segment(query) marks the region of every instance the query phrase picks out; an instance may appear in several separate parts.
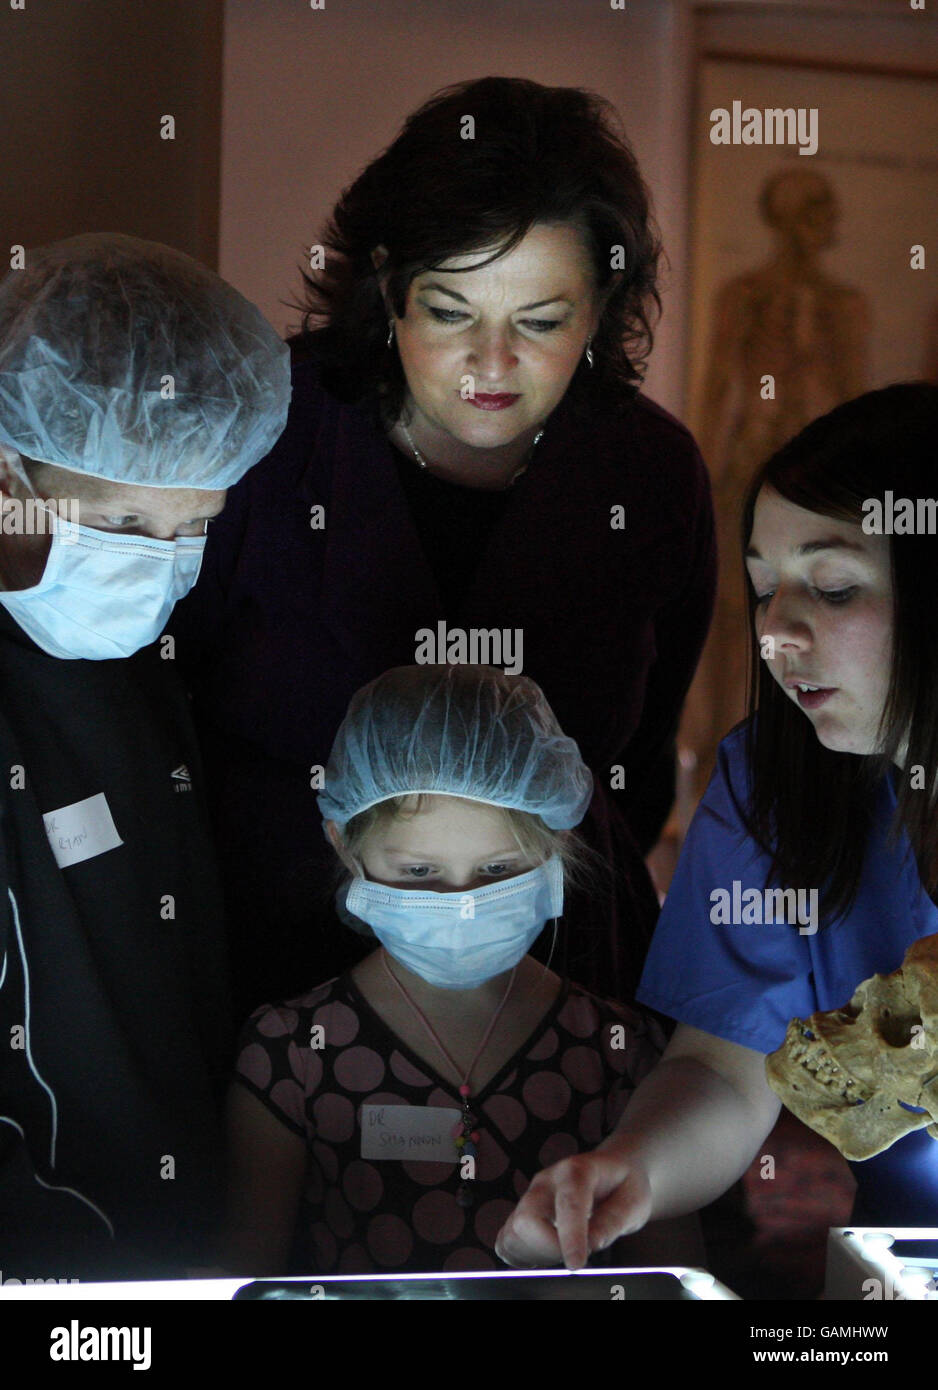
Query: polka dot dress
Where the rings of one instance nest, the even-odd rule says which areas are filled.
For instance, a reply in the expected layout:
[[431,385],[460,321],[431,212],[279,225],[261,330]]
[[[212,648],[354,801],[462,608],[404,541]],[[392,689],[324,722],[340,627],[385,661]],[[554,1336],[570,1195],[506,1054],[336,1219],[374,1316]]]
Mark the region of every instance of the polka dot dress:
[[537,1171],[565,1157],[594,1146],[614,1127],[633,1089],[656,1062],[666,1042],[657,1023],[639,1010],[602,1001],[567,981],[530,1038],[471,1102],[479,1133],[472,1207],[458,1205],[459,1171],[454,1162],[393,1160],[372,1161],[362,1158],[361,1106],[378,1105],[461,1108],[457,1090],[417,1056],[382,1021],[346,974],[295,1000],[255,1010],[241,1033],[235,1076],[288,1128],[306,1139],[309,1165],[291,1269],[295,1273],[439,1272],[504,1268],[493,1251],[498,1231]]

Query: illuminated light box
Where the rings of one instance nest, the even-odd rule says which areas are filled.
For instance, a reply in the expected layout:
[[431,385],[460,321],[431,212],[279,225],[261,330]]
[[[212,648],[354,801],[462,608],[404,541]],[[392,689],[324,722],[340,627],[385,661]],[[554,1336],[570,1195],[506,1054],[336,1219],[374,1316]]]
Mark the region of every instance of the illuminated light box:
[[938,1301],[938,1227],[859,1227],[830,1228],[828,1239],[826,1280],[824,1294],[825,1300],[874,1301]]
[[0,1289],[0,1301],[27,1300],[71,1301],[76,1300],[222,1300],[388,1300],[491,1301],[514,1300],[582,1301],[738,1301],[737,1297],[705,1270],[685,1267],[643,1267],[639,1268],[566,1270],[502,1271],[432,1274],[349,1275],[256,1280],[231,1278],[48,1285],[19,1285],[4,1283]]

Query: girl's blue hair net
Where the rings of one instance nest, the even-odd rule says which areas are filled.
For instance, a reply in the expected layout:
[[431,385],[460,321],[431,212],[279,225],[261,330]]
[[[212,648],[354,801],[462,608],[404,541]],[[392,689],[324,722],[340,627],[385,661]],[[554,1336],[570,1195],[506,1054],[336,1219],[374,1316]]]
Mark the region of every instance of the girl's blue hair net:
[[552,829],[570,829],[581,821],[591,800],[593,780],[574,740],[564,735],[542,691],[532,680],[483,665],[425,665],[392,668],[355,693],[334,741],[318,801],[323,820],[334,820],[341,831],[356,814],[392,797],[417,793],[447,794],[538,815]]
[[262,314],[230,285],[191,257],[163,245],[118,234],[104,233],[75,236],[27,254],[25,268],[10,271],[0,285],[0,438],[28,458],[123,483],[164,488],[222,490],[234,485],[273,445],[285,426],[291,389],[289,351]]

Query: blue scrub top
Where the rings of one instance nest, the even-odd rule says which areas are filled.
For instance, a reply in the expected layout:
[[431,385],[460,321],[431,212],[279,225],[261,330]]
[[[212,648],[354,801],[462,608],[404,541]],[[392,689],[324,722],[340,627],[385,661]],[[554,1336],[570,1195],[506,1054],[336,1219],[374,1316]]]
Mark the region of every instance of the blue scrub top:
[[[842,1007],[865,978],[897,969],[911,942],[938,931],[938,908],[923,888],[906,833],[892,849],[886,836],[897,799],[889,777],[879,787],[864,870],[855,904],[846,916],[810,935],[787,923],[726,925],[711,921],[711,912],[720,917],[712,891],[722,889],[744,904],[746,889],[763,889],[769,861],[746,832],[734,799],[749,805],[744,723],[721,742],[715,771],[693,820],[655,932],[637,998],[680,1022],[766,1054],[781,1046],[790,1019]],[[855,1224],[938,1224],[938,1144],[922,1130],[907,1136],[876,1157],[850,1165],[859,1186],[852,1218]]]

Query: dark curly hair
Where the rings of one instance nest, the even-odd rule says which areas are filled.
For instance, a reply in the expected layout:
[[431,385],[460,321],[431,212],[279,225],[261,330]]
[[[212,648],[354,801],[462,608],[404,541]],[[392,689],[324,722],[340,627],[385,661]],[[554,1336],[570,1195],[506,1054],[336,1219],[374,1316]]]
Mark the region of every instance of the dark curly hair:
[[[408,289],[415,276],[456,256],[495,248],[491,261],[513,249],[536,223],[571,223],[580,228],[592,262],[597,293],[609,295],[593,342],[594,370],[579,365],[569,388],[577,400],[602,398],[607,405],[633,399],[652,343],[652,320],[661,312],[657,281],[660,241],[651,215],[648,191],[610,103],[585,89],[546,87],[523,78],[488,77],[443,88],[407,119],[399,136],[343,193],[323,233],[325,268],[303,275],[306,291],[301,331],[290,340],[296,356],[314,355],[321,360],[324,385],[345,400],[375,394],[386,420],[399,416],[407,387],[396,347],[387,348],[388,316],[371,253],[380,245],[389,253],[381,271],[395,315],[403,317]],[[474,120],[474,138],[461,138],[467,116]]]

